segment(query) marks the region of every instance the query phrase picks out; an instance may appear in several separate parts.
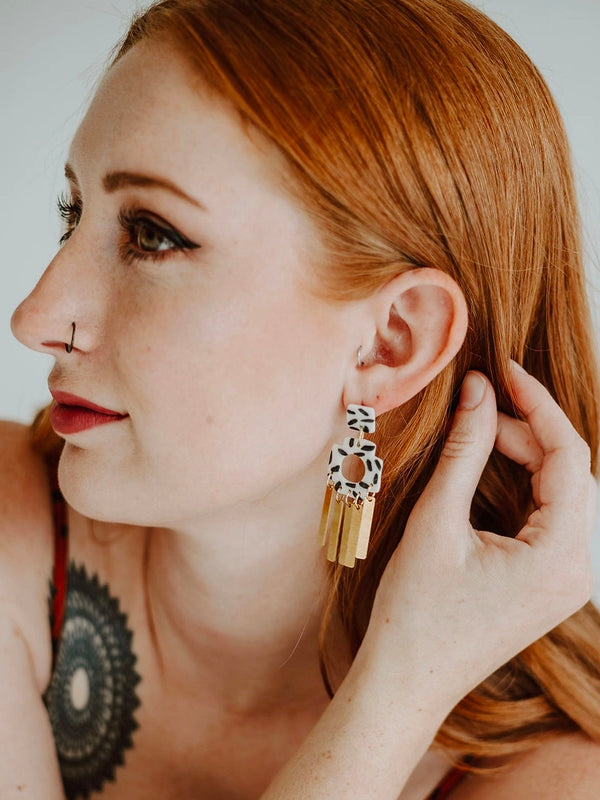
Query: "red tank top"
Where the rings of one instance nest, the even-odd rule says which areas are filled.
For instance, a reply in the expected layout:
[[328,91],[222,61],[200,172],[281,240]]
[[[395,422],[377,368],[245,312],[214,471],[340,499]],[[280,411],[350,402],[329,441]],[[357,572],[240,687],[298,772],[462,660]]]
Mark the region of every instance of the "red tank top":
[[[68,531],[65,502],[58,485],[56,473],[53,469],[51,473],[51,481],[55,536],[53,578],[54,589],[51,607],[51,628],[53,659],[53,667],[55,662],[59,646],[67,594],[68,540]],[[441,800],[448,797],[452,791],[467,774],[461,767],[457,766],[449,771],[439,784],[428,796],[425,800]],[[469,764],[472,758],[466,757],[464,762]]]
[[475,759],[471,756],[465,756],[461,765],[452,768],[444,777],[433,791],[428,796],[425,800],[441,800],[448,797],[452,791],[466,776],[468,772],[463,765],[468,765]]
[[53,659],[53,670],[56,659],[61,633],[64,614],[66,603],[67,585],[68,549],[68,531],[65,502],[58,484],[56,470],[51,470],[50,475],[54,524],[54,554],[53,577],[53,591],[50,616]]

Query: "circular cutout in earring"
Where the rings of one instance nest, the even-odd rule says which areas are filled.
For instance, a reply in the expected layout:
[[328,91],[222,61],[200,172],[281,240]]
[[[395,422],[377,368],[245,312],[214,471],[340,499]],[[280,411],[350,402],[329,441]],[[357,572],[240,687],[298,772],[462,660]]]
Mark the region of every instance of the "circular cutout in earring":
[[361,354],[362,346],[359,346],[357,354],[357,366],[359,367],[363,367],[364,363],[361,358]]

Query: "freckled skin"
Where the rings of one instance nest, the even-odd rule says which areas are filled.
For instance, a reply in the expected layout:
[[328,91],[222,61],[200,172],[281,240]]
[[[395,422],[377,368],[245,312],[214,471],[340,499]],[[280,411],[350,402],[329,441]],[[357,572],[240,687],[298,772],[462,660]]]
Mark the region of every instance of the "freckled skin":
[[[185,64],[170,52],[142,46],[133,48],[105,77],[71,145],[69,159],[80,181],[83,209],[80,221],[13,319],[14,332],[29,345],[63,338],[63,309],[70,305],[77,320],[76,348],[87,369],[77,374],[63,351],[52,376],[130,415],[118,431],[105,431],[101,447],[66,445],[60,468],[61,485],[69,502],[86,516],[138,524],[179,525],[205,512],[255,498],[308,465],[325,450],[330,432],[327,420],[338,409],[340,385],[330,380],[347,334],[347,313],[314,297],[305,284],[309,253],[318,253],[319,237],[305,214],[280,190],[278,157],[260,148],[242,132],[237,119],[224,104],[188,84]],[[159,263],[122,264],[108,244],[117,236],[114,219],[124,196],[130,196],[199,247],[185,254],[175,253]],[[104,172],[126,168],[166,175],[207,206],[206,213],[163,191],[135,190],[107,196],[100,187]]]

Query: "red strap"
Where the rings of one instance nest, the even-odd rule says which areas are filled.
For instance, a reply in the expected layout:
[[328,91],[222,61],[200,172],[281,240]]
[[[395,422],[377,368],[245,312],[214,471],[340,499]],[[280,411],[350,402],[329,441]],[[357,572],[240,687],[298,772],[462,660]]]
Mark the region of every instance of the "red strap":
[[[463,765],[458,765],[449,771],[435,789],[428,795],[427,800],[442,800],[447,797],[451,792],[466,776],[468,772]],[[470,763],[474,760],[472,756],[467,756],[462,759],[465,765]]]
[[54,561],[53,576],[54,594],[52,600],[51,616],[52,628],[51,632],[53,651],[55,657],[60,638],[66,602],[68,550],[68,532],[65,502],[59,487],[56,471],[52,469],[50,474],[54,524]]

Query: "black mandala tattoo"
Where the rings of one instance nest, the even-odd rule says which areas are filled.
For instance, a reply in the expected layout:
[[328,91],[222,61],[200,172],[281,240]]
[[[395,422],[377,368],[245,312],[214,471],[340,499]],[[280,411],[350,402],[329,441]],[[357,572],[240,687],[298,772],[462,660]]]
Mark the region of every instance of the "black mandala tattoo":
[[68,569],[68,590],[60,644],[52,678],[44,699],[52,726],[66,797],[70,800],[89,797],[91,791],[100,791],[105,781],[115,781],[115,767],[124,764],[124,751],[132,746],[132,733],[138,727],[133,711],[141,704],[134,690],[140,679],[134,668],[137,659],[132,650],[132,632],[126,627],[127,617],[120,611],[118,601],[109,595],[108,587],[100,585],[97,576],[89,578],[83,566],[77,567],[71,562]]

